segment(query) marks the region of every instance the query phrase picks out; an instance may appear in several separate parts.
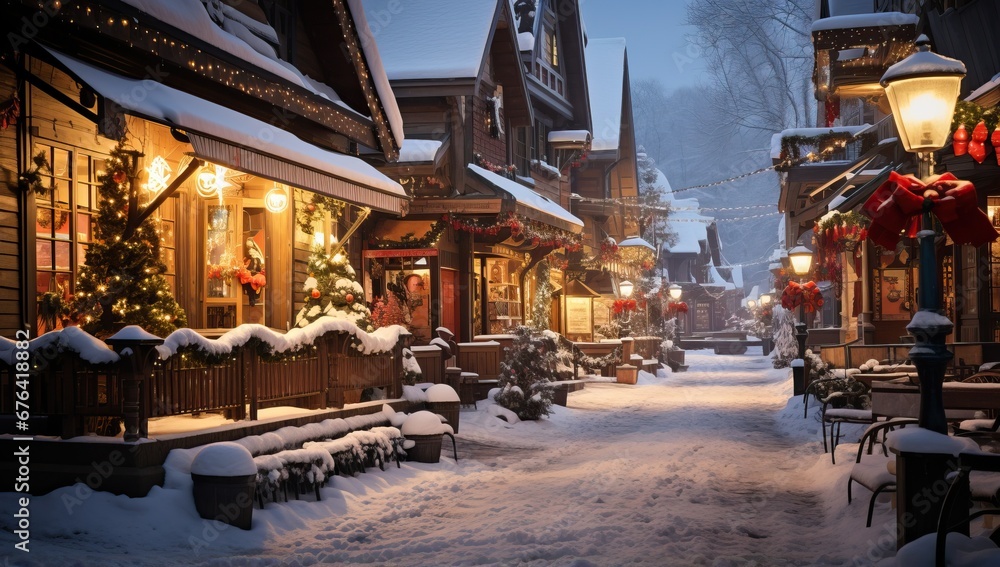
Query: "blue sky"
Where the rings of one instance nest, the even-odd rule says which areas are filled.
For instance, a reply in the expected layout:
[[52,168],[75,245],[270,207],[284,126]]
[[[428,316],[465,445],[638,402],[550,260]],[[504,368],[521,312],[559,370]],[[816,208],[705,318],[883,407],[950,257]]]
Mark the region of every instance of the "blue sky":
[[589,38],[626,37],[631,81],[648,78],[657,78],[670,90],[682,86],[692,86],[704,80],[704,69],[699,46],[686,40],[684,36],[693,33],[693,28],[684,25],[688,0],[580,0]]

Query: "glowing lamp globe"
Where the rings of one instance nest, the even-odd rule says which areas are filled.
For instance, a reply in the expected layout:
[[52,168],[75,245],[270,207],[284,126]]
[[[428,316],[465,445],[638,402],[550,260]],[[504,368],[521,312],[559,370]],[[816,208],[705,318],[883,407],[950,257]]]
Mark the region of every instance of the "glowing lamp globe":
[[965,65],[960,61],[939,55],[929,50],[929,41],[925,35],[917,39],[918,51],[890,67],[881,78],[901,141],[908,152],[928,152],[937,150],[947,145],[953,115],[960,89],[961,82],[966,73]]
[[770,294],[765,293],[760,296],[760,303],[762,306],[766,306],[770,304],[772,299]]
[[792,270],[797,276],[803,276],[808,273],[812,262],[812,258],[813,254],[811,250],[805,247],[800,245],[789,251],[788,256]]
[[756,300],[750,299],[748,300],[747,301],[747,307],[751,309],[755,308],[757,304]]
[[620,292],[623,297],[631,297],[634,287],[631,281],[626,280],[619,283],[619,288]]
[[668,289],[669,294],[671,298],[675,301],[680,300],[681,296],[682,296],[683,290],[681,286],[677,284],[672,284]]

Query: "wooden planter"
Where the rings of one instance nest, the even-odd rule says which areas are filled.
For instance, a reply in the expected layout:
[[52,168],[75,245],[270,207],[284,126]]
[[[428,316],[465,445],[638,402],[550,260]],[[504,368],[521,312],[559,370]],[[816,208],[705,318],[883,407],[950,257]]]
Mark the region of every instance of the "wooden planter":
[[424,463],[438,463],[440,458],[443,434],[437,434],[433,435],[409,435],[406,439],[413,440],[415,444],[412,448],[407,450],[407,460]]
[[685,351],[681,349],[671,350],[666,351],[667,359],[669,361],[681,365],[685,365]]
[[639,368],[635,365],[619,365],[616,369],[616,383],[633,385],[637,383],[638,373]]
[[459,432],[460,411],[460,402],[456,401],[450,402],[433,402],[427,401],[426,406],[427,410],[440,415],[446,418],[447,422],[453,429],[456,434]]
[[201,518],[219,521],[246,530],[250,530],[256,486],[256,475],[225,477],[227,476],[209,476],[192,473],[193,487],[193,494],[197,510]]

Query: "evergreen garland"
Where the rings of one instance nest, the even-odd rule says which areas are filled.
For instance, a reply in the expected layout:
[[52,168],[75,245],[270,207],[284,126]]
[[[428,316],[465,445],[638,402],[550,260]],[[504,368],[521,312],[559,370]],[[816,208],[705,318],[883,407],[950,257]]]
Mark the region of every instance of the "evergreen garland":
[[87,248],[85,264],[80,271],[73,309],[86,331],[100,338],[109,336],[122,326],[137,325],[149,332],[164,337],[174,330],[187,324],[185,313],[175,300],[164,275],[166,267],[161,258],[157,221],[151,217],[142,223],[128,241],[121,239],[127,225],[128,195],[130,184],[138,174],[133,168],[123,144],[119,143],[111,152],[105,173],[99,177],[99,211],[94,224],[94,240]]
[[342,215],[346,205],[344,202],[316,193],[311,193],[309,198],[304,205],[298,208],[296,215],[296,220],[300,229],[304,234],[313,235],[314,231],[313,223],[317,216],[323,219],[325,212],[330,212],[334,222]]
[[538,331],[549,329],[551,321],[550,322],[552,291],[552,287],[550,279],[550,268],[547,261],[540,262],[536,269],[536,281],[537,283],[533,302],[531,323],[533,328]]
[[556,379],[558,362],[557,347],[554,339],[547,336],[534,334],[530,327],[520,326],[514,330],[515,339],[511,347],[507,349],[505,360],[501,362],[498,385],[500,391],[494,397],[494,401],[499,405],[514,412],[520,420],[536,420],[551,413],[553,389],[550,382]]

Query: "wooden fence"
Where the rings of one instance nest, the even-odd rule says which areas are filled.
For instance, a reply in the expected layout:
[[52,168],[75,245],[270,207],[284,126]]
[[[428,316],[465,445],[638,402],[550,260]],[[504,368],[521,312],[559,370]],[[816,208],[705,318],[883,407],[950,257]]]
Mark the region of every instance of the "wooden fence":
[[[820,351],[820,357],[834,368],[857,368],[867,361],[873,359],[885,364],[899,364],[909,359],[909,352],[915,344],[909,343],[866,345],[854,340],[854,342],[836,345],[823,345]],[[948,372],[958,377],[965,377],[975,372],[982,363],[1000,360],[1000,346],[996,343],[948,343],[947,348],[955,355],[948,367]]]
[[[402,352],[407,335],[402,335],[391,351],[368,355],[361,354],[355,347],[354,336],[345,332],[328,332],[294,354],[263,355],[250,346],[235,350],[233,355],[214,361],[185,350],[155,363],[147,375],[137,377],[140,384],[138,430],[145,437],[148,418],[207,412],[223,412],[230,420],[257,419],[257,410],[281,405],[315,409],[359,402],[365,388],[383,388],[388,399],[401,396]],[[130,359],[108,364],[90,364],[71,351],[63,351],[49,357],[34,355],[28,386],[33,432],[42,431],[65,438],[90,433],[115,435],[126,416],[125,381],[133,377]],[[0,417],[11,434],[16,410],[16,375],[14,366],[0,361]]]

